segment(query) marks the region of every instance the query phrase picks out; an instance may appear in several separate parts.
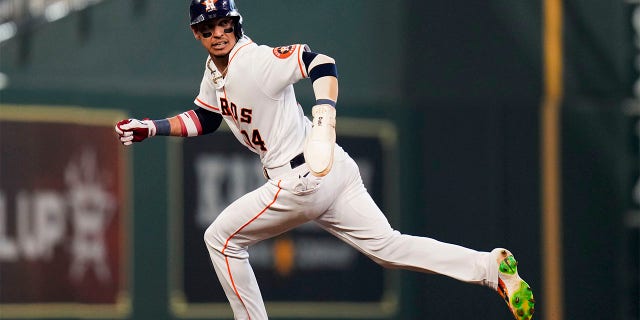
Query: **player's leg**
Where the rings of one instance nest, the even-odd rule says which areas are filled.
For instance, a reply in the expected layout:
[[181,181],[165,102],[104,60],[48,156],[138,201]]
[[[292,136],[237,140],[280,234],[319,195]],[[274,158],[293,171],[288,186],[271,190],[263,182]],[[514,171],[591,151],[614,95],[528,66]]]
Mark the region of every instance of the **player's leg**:
[[[362,184],[356,164],[352,160],[338,163],[334,170],[342,171],[340,175],[345,181],[350,181],[327,212],[316,220],[326,230],[365,254],[373,260],[385,267],[407,269],[421,272],[441,274],[464,282],[484,285],[499,291],[506,300],[520,300],[507,302],[516,319],[529,319],[533,311],[533,299],[530,288],[517,274],[513,257],[508,251],[501,249],[490,252],[483,252],[425,237],[420,237],[403,234],[393,229],[384,215],[372,199]],[[507,293],[503,294],[500,290],[506,288]]]
[[480,252],[460,246],[441,242],[430,238],[407,235],[392,229],[386,217],[374,202],[362,183],[357,166],[349,156],[342,161],[336,161],[331,173],[323,183],[341,188],[330,209],[315,220],[326,230],[365,254],[384,267],[400,268],[445,275],[466,282],[479,283],[495,287],[497,286],[497,270],[489,267],[490,256],[488,252]]
[[491,257],[488,252],[481,252],[460,246],[439,241],[430,238],[408,235],[392,229],[384,215],[365,191],[347,200],[340,201],[318,221],[326,230],[363,253],[384,267],[407,269],[427,273],[436,273],[466,282],[486,285],[495,288],[497,284],[498,274],[496,268],[490,265]]
[[287,189],[275,184],[267,183],[261,187],[235,201],[221,213],[205,232],[204,239],[217,275],[233,310],[236,319],[245,319],[258,320],[267,319],[267,315],[262,297],[253,271],[249,263],[248,247],[255,243],[282,233],[309,220],[305,215],[303,210],[296,210],[299,200]]

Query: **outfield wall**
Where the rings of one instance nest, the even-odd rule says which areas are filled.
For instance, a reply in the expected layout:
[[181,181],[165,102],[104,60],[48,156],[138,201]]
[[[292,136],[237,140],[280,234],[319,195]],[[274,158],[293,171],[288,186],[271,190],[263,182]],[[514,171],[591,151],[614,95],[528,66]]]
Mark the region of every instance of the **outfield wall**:
[[[636,80],[633,19],[636,3],[567,1],[452,3],[425,1],[238,1],[247,34],[257,42],[273,46],[303,43],[336,59],[340,76],[338,139],[357,159],[372,194],[398,230],[482,250],[504,245],[518,255],[521,272],[536,292],[538,319],[640,319],[638,284],[638,198],[634,192],[638,177],[638,105],[633,87]],[[52,318],[201,319],[228,318],[229,311],[205,255],[201,229],[228,202],[261,182],[257,161],[223,130],[211,137],[191,139],[157,138],[126,149],[109,136],[111,122],[120,117],[159,118],[190,109],[201,78],[205,55],[190,33],[185,1],[106,1],[0,44],[0,71],[7,76],[8,86],[0,91],[0,192],[0,318]],[[254,261],[271,314],[277,319],[486,319],[509,318],[502,301],[487,289],[436,276],[382,269],[347,246],[308,226],[254,248]],[[92,181],[114,204],[94,237],[101,238],[110,276],[106,279],[96,257],[82,269],[73,269],[74,218],[69,169],[82,162]],[[308,112],[314,97],[309,82],[296,84],[298,100]],[[325,264],[319,256],[338,262],[334,265]]]

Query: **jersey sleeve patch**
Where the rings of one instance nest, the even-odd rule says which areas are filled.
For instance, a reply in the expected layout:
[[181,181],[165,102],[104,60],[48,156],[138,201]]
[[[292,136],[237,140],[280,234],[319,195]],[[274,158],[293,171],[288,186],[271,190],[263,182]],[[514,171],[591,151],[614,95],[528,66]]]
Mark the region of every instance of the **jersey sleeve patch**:
[[295,51],[296,45],[290,45],[288,46],[283,46],[277,47],[273,49],[273,53],[276,57],[281,59],[285,59],[292,55]]

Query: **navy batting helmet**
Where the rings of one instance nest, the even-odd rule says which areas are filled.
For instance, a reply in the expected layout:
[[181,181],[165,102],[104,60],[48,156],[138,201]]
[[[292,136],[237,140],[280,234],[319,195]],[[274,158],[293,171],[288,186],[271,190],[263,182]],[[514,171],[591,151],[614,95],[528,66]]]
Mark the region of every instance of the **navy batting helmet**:
[[235,35],[239,38],[243,37],[242,24],[242,17],[238,11],[236,6],[233,0],[191,0],[190,11],[190,24],[191,26],[204,21],[217,18],[228,17],[234,18],[235,25],[234,30]]

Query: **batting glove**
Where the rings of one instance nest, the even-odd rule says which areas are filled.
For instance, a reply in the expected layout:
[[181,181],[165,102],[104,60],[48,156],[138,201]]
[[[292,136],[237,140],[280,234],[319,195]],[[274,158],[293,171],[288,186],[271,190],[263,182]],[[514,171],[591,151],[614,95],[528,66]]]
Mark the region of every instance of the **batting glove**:
[[140,142],[149,137],[152,137],[156,135],[156,126],[152,120],[125,119],[118,122],[115,126],[115,130],[119,137],[120,142],[124,145],[127,146],[131,145],[134,142]]

